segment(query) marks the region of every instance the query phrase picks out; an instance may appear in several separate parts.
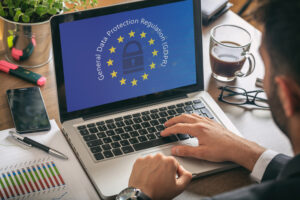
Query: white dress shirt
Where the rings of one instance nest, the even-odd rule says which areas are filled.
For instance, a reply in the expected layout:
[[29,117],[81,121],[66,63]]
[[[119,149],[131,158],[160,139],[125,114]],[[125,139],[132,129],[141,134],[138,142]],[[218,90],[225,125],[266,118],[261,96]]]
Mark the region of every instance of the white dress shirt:
[[259,158],[255,164],[255,165],[251,174],[251,176],[255,181],[260,182],[261,182],[262,178],[267,167],[271,161],[275,156],[280,154],[272,150],[266,150]]

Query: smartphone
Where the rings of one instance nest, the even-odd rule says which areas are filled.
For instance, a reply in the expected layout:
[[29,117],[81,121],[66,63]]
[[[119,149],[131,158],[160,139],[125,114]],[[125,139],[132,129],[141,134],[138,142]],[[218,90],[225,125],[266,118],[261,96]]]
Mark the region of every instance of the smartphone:
[[15,127],[17,132],[21,134],[26,133],[41,131],[45,131],[50,130],[51,127],[46,109],[45,108],[43,99],[39,87],[28,87],[30,88],[25,88],[13,89],[7,90],[8,103],[10,108]]

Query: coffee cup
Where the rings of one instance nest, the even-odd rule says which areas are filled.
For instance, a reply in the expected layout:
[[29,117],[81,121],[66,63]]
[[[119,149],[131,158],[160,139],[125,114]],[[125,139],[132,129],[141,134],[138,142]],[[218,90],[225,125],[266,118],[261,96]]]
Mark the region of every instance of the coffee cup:
[[[251,36],[249,32],[243,28],[235,25],[224,24],[215,27],[211,30],[210,35],[210,49],[209,53],[212,72],[213,77],[220,81],[228,82],[233,80],[237,77],[245,77],[249,75],[254,71],[255,67],[255,59],[252,53],[249,52],[252,40]],[[248,64],[248,70],[245,72],[241,72],[244,67],[247,60]]]

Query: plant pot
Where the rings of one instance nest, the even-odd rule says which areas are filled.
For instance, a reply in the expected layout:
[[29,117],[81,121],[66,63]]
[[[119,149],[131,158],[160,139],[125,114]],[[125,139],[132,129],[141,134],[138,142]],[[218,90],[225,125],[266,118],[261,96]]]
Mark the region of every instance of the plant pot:
[[42,66],[48,63],[52,57],[52,48],[51,37],[50,22],[49,20],[44,22],[38,23],[19,23],[8,20],[0,16],[0,18],[3,24],[3,29],[1,32],[3,38],[2,43],[4,47],[4,52],[6,59],[10,62],[14,63],[23,67],[31,68],[38,67]]

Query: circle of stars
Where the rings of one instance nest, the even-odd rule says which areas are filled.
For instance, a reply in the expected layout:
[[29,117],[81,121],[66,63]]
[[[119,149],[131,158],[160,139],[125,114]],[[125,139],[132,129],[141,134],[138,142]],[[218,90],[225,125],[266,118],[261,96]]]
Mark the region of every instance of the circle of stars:
[[[147,33],[144,32],[144,31],[139,34],[139,35],[135,33],[132,29],[128,34],[129,38],[140,37],[141,39],[145,39],[149,45],[150,46],[154,45],[155,44],[155,40],[153,38],[147,39]],[[123,77],[122,76],[120,80],[119,78],[119,82],[121,86],[128,84],[129,84],[133,87],[138,85],[138,80],[134,78],[132,80],[128,80],[128,83],[127,80]],[[114,70],[110,73],[112,79],[116,78],[117,80],[118,78],[118,72]],[[109,60],[106,62],[108,67],[109,67],[113,68],[114,64],[114,59],[113,61],[110,57]],[[110,54],[115,54],[117,49],[116,47],[112,46],[108,49]],[[141,76],[141,81],[149,80],[148,79],[149,74],[145,73]],[[120,35],[117,39],[118,43],[124,43],[125,36],[123,37]],[[156,69],[156,65],[153,61],[148,67],[152,70]],[[152,56],[154,57],[158,56],[158,52],[159,53],[155,48],[152,52]]]

